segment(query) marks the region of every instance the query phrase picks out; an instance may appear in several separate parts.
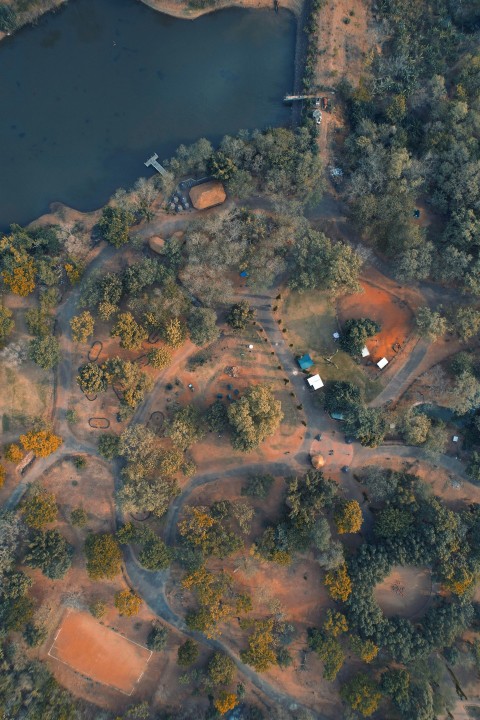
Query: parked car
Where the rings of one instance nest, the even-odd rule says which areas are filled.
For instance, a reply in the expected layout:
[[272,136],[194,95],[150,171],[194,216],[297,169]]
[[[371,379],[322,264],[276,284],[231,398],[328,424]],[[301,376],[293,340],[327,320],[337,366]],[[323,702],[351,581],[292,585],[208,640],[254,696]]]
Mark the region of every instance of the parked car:
[[346,465],[341,468],[342,472],[347,473],[349,472],[349,466],[346,466]]

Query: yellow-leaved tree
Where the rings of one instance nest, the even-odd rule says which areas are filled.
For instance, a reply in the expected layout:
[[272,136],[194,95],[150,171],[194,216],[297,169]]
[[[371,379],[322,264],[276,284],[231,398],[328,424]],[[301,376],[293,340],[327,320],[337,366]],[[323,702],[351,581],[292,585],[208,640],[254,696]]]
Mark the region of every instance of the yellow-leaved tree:
[[49,430],[36,431],[38,432],[30,431],[25,435],[20,435],[20,441],[26,451],[32,451],[39,457],[47,457],[59,448],[63,441],[61,437],[54,434]]

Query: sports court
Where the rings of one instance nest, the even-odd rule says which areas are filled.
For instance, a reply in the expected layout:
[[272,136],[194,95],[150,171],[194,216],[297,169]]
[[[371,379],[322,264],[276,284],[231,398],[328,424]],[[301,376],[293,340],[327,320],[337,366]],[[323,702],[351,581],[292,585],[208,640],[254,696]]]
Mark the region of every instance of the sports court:
[[136,686],[141,679],[152,655],[151,651],[102,625],[86,612],[69,611],[62,621],[48,655],[70,667],[77,672],[95,681],[112,687],[127,695],[132,695]]

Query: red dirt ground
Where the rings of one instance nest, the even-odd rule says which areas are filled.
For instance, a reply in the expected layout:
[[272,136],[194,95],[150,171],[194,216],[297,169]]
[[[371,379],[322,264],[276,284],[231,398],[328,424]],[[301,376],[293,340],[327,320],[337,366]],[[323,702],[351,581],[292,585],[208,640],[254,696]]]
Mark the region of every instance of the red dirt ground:
[[371,354],[370,359],[375,363],[383,357],[390,361],[395,355],[394,345],[399,350],[398,346],[403,347],[411,332],[413,324],[413,314],[405,301],[382,289],[365,282],[361,283],[364,292],[346,296],[339,300],[337,311],[341,324],[351,318],[369,318],[377,322],[381,328],[380,333],[368,340],[366,344]]
[[[410,566],[394,566],[387,577],[375,587],[374,595],[386,617],[398,616],[410,618],[421,616],[426,611],[432,596],[432,579],[430,569]],[[395,592],[394,587],[402,588],[402,594]]]
[[57,633],[48,655],[68,665],[78,672],[104,684],[114,687],[127,695],[131,695],[144,674],[146,666],[152,656],[152,652],[105,627],[92,617],[85,613],[71,611],[65,617]]

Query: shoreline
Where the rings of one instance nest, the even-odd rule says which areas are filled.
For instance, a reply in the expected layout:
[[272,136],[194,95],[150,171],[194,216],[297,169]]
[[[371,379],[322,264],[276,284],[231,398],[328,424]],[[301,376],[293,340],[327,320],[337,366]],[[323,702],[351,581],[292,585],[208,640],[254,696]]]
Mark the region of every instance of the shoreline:
[[[220,0],[216,5],[203,8],[190,8],[186,1],[166,0],[137,0],[153,10],[179,19],[194,20],[204,15],[225,9],[234,7],[244,9],[273,9],[273,0]],[[40,18],[49,13],[54,13],[68,3],[68,0],[50,0],[50,2],[35,15],[27,14],[23,17],[20,12],[20,24],[12,33],[0,32],[0,41],[8,37],[13,37],[23,28],[36,23]],[[300,25],[306,0],[282,0],[279,8],[291,11]]]

